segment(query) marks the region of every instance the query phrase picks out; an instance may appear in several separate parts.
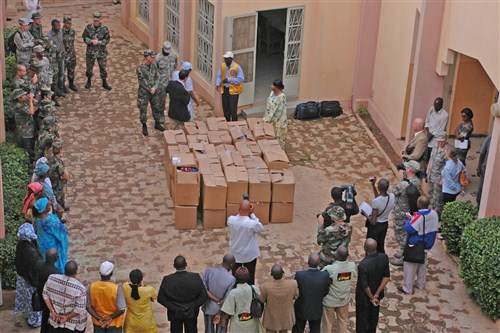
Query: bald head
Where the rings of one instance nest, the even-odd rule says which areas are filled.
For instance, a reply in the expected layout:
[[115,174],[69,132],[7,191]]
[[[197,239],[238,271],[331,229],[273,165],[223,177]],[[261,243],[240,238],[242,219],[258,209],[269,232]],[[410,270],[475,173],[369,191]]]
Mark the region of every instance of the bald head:
[[336,251],[336,255],[337,261],[346,261],[348,256],[348,249],[343,245],[342,245],[338,247]]
[[284,273],[282,267],[278,264],[276,264],[272,266],[271,271],[271,276],[276,280],[282,279]]
[[25,66],[21,64],[17,64],[16,67],[16,75],[19,79],[20,78],[26,75],[26,66]]
[[423,195],[419,197],[417,203],[417,207],[420,209],[428,209],[430,202],[429,198],[427,196]]
[[231,270],[235,263],[235,257],[231,254],[227,254],[223,256],[222,266],[229,270]]
[[389,181],[387,179],[383,178],[381,178],[378,182],[378,188],[379,192],[386,193],[389,187]]
[[317,268],[319,265],[320,261],[320,257],[318,253],[316,252],[312,252],[314,253],[311,253],[308,259],[308,266],[311,268]]
[[377,252],[377,241],[371,238],[367,238],[364,244],[364,248],[367,254],[373,254]]
[[78,270],[78,266],[76,262],[74,261],[68,261],[66,265],[65,264],[64,274],[67,276],[73,277],[76,276]]
[[412,125],[414,131],[417,132],[424,130],[425,121],[424,119],[419,117],[420,118],[415,118]]
[[240,203],[239,210],[239,215],[242,216],[249,216],[251,213],[251,204],[248,200],[244,200]]
[[47,250],[45,254],[46,259],[46,263],[50,264],[54,264],[58,259],[58,253],[57,249],[53,248],[51,248]]

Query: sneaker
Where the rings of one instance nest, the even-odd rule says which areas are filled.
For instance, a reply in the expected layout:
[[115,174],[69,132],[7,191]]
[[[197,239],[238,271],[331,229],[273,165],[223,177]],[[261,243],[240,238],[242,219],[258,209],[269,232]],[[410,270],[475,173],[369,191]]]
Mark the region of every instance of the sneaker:
[[390,263],[395,266],[403,266],[404,264],[403,258],[394,258],[390,260]]

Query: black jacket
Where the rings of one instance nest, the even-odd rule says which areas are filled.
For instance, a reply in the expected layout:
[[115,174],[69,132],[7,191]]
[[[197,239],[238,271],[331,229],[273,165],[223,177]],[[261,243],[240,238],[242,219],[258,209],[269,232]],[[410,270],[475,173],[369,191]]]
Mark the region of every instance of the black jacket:
[[185,122],[190,120],[190,115],[187,107],[190,101],[190,96],[184,86],[181,82],[171,80],[166,87],[166,91],[169,95],[169,105],[168,116],[173,119],[180,121]]
[[39,261],[37,265],[38,280],[37,285],[37,291],[40,297],[43,309],[48,311],[48,309],[42,297],[43,289],[46,282],[51,274],[62,274],[55,266],[54,264],[49,264],[45,262]]
[[199,308],[208,298],[206,289],[199,274],[183,271],[178,271],[175,273],[164,277],[161,284],[158,295],[158,302],[167,308],[168,321],[176,320],[183,320],[197,318],[199,312]]
[[331,282],[330,277],[328,272],[310,268],[307,270],[297,272],[294,279],[297,281],[299,290],[299,296],[294,305],[296,317],[305,320],[317,320],[321,319],[323,311],[323,306],[322,302],[324,297],[328,294]]
[[42,260],[38,249],[36,243],[31,241],[25,240],[19,240],[16,247],[15,264],[16,272],[22,277],[33,287],[37,287],[37,273],[36,269],[38,261]]

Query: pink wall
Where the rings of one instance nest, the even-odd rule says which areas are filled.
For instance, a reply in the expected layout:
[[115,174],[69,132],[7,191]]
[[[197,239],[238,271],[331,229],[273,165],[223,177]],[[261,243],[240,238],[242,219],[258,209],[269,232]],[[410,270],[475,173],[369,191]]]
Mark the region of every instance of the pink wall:
[[497,171],[500,170],[500,114],[497,114],[494,120],[493,129],[491,134],[492,136],[490,144],[487,166],[485,174],[485,178],[481,200],[481,204],[478,216],[481,218],[485,217],[500,216],[500,173]]

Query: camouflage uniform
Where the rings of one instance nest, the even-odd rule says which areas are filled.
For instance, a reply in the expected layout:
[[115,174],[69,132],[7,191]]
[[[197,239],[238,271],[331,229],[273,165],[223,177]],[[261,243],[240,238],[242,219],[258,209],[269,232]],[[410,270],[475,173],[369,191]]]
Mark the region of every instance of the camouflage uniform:
[[21,143],[21,147],[24,148],[29,155],[31,161],[33,161],[33,148],[34,126],[34,121],[33,117],[30,113],[30,106],[29,101],[21,102],[21,98],[27,94],[26,92],[21,89],[17,89],[13,92],[12,96],[15,102],[14,107],[14,113],[16,129],[16,136],[20,139]]
[[[57,84],[59,76],[59,62],[61,58],[59,50],[58,50],[56,45],[47,37],[44,38],[45,50],[46,50],[45,54],[47,57],[50,63],[52,70],[53,75],[52,78],[52,82],[57,88]],[[57,89],[53,89],[54,93]]]
[[[155,123],[161,123],[160,115],[159,108],[160,110],[158,89],[159,85],[159,78],[158,69],[155,63],[149,65],[143,62],[137,67],[136,72],[139,83],[137,105],[140,111],[140,121],[144,124],[147,120],[147,108],[148,102],[150,103]],[[151,94],[150,89],[153,88],[157,88],[155,94]]]
[[35,40],[32,35],[29,31],[23,33],[20,29],[19,32],[16,32],[14,38],[14,42],[16,46],[16,62],[26,66],[26,68],[29,68],[31,58],[33,50],[34,42]]
[[74,81],[75,76],[76,60],[76,55],[74,43],[75,41],[75,30],[72,28],[66,31],[63,27],[63,41],[66,53],[65,58],[65,68],[67,68],[67,76],[70,83]]
[[[86,59],[86,74],[87,78],[91,78],[93,74],[93,69],[96,58],[98,63],[100,72],[100,76],[103,80],[107,79],[107,74],[106,63],[107,53],[106,46],[110,40],[110,36],[109,31],[107,27],[101,23],[98,27],[94,27],[93,23],[89,23],[86,27],[82,35],[85,44],[87,44]],[[92,42],[93,39],[98,39],[99,41],[98,45],[93,45]]]
[[438,146],[433,148],[430,156],[429,163],[429,172],[427,176],[428,182],[428,194],[430,201],[431,205],[434,209],[440,215],[442,211],[443,207],[442,185],[440,185],[441,177],[441,172],[446,162],[446,145],[442,148]]
[[[37,58],[38,59],[35,59],[40,62],[41,66],[41,70],[39,74],[39,84],[42,85],[49,87],[52,85],[53,81],[53,71],[52,66],[48,58],[44,56],[41,60]],[[35,61],[33,58],[32,62]]]
[[[406,194],[406,189],[409,184],[406,180],[402,180],[394,187],[392,192],[395,196],[395,205],[393,210],[394,228],[395,236],[398,243],[400,247],[401,252],[403,251],[406,241],[405,221],[407,220],[406,213],[410,211],[410,208],[407,195]],[[418,177],[414,177],[409,179],[412,184],[414,184],[421,192],[421,181]]]
[[[53,191],[57,201],[63,207],[65,207],[65,195],[67,180],[63,179],[63,176],[66,169],[63,160],[58,157],[54,155],[49,159],[50,171],[50,178],[52,185]],[[54,153],[58,152],[57,148],[60,149],[63,147],[54,146]]]
[[166,98],[167,94],[165,89],[168,84],[168,82],[172,79],[172,75],[176,68],[178,60],[176,54],[170,53],[167,57],[161,52],[155,57],[155,62],[158,67],[159,75],[159,104],[159,112],[161,116],[161,123],[164,123],[165,108]]
[[14,79],[13,85],[14,89],[21,89],[28,92],[31,92],[31,79],[27,74],[26,76],[18,79]]
[[43,33],[43,29],[42,25],[40,25],[37,27],[36,27],[32,24],[30,24],[30,26],[29,31],[34,38],[35,39],[43,39],[44,35]]
[[52,116],[47,116],[41,123],[41,128],[38,135],[37,139],[35,143],[35,159],[37,160],[42,157],[51,158],[52,154],[51,148],[54,143],[60,141],[58,130],[57,119]]
[[[321,262],[320,263],[321,268],[333,263],[336,259],[335,252],[339,246],[343,245],[347,247],[349,244],[351,238],[352,228],[352,224],[346,222],[342,222],[345,218],[345,213],[343,208],[339,206],[334,206],[328,209],[324,212],[332,218],[332,223],[325,227],[326,223],[318,225],[317,236],[317,241],[318,245],[321,245],[321,249],[319,253]],[[333,219],[340,221],[336,223]]]

